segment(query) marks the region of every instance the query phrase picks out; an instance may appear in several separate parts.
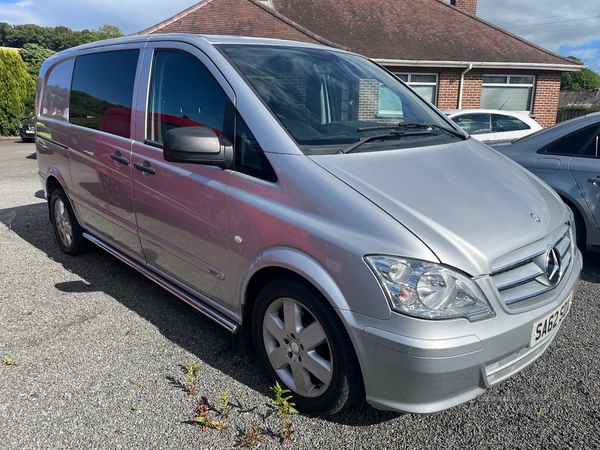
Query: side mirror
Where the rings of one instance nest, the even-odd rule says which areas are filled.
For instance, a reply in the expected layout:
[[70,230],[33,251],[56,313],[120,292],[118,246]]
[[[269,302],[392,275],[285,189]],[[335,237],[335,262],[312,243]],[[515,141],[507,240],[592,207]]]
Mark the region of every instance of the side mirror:
[[192,127],[180,127],[169,130],[165,135],[163,141],[163,156],[166,161],[182,163],[193,163],[207,165],[212,165],[223,168],[229,168],[233,162],[233,146],[217,135],[211,128],[203,126],[196,126]]

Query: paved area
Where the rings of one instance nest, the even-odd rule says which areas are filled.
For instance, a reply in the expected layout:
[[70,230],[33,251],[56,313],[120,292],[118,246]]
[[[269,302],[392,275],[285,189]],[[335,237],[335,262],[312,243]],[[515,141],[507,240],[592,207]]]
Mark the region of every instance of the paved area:
[[[85,448],[151,448],[170,449],[239,447],[253,423],[260,428],[261,448],[284,447],[279,433],[282,423],[269,403],[274,398],[254,357],[241,352],[228,333],[162,289],[102,251],[73,258],[61,253],[54,237],[37,174],[34,145],[5,139],[0,142],[0,362],[0,449]],[[327,419],[292,416],[294,432],[289,448],[344,449],[447,448],[600,448],[600,360],[598,356],[600,329],[600,255],[586,255],[582,284],[571,311],[549,351],[526,370],[473,401],[441,413],[423,416],[378,411],[364,404]],[[209,400],[210,416],[228,426],[221,431],[195,426],[191,420],[204,394]],[[198,392],[190,396],[185,370],[186,363],[199,363],[200,370],[193,382]],[[232,406],[229,418],[220,418],[219,398],[228,390]]]

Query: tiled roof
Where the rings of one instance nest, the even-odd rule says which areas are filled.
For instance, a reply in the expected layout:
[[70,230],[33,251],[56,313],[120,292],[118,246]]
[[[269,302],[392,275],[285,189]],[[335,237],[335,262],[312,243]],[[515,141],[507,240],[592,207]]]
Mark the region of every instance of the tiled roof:
[[347,47],[328,40],[318,35],[256,0],[203,0],[172,17],[156,25],[134,34],[178,33],[233,35],[255,37],[262,37],[293,40],[304,42],[320,44],[338,48],[347,49]]
[[600,89],[591,89],[593,90],[571,91],[560,91],[559,106],[563,107],[576,106],[600,106]]
[[273,0],[276,10],[319,35],[335,42],[342,43],[354,51],[375,59],[410,60],[511,62],[516,63],[559,64],[574,64],[573,61],[537,46],[493,25],[439,0]]
[[512,64],[541,66],[554,66],[579,68],[580,64],[538,46],[461,10],[441,0],[272,0],[274,10],[255,0],[204,0],[175,16],[140,33],[155,33],[178,32],[213,34],[227,34],[288,39],[317,43],[348,49],[377,60],[396,61],[415,61],[460,62],[464,64],[471,62],[500,63],[508,67]]

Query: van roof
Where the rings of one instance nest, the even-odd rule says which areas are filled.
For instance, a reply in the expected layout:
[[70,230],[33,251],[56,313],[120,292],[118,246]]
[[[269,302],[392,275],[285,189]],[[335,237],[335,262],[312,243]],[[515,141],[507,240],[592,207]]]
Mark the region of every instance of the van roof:
[[302,42],[278,39],[253,37],[249,37],[226,35],[211,35],[180,33],[167,33],[163,34],[141,35],[134,35],[104,40],[85,44],[65,50],[64,52],[69,52],[69,50],[77,51],[91,48],[95,48],[128,43],[161,41],[168,40],[192,43],[200,41],[204,41],[210,45],[225,44],[264,45],[272,45],[293,47],[316,48],[338,51],[340,50],[322,45]]

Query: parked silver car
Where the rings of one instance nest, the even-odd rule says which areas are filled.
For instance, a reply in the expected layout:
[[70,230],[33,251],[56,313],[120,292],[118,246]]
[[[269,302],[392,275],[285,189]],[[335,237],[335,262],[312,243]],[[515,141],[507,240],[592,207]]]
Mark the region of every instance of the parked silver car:
[[563,122],[524,138],[509,142],[490,144],[495,149],[514,160],[532,172],[551,186],[574,212],[579,248],[583,249],[600,250],[600,202],[600,157],[599,148],[600,126],[600,113],[593,114]]
[[[308,414],[330,414],[363,397],[376,408],[422,413],[438,411],[468,401],[527,366],[546,351],[566,317],[578,285],[582,261],[574,242],[571,213],[552,190],[522,168],[473,139],[388,72],[364,57],[322,46],[263,39],[175,34],[130,37],[88,44],[56,54],[43,62],[36,102],[39,173],[58,243],[66,254],[77,255],[96,243],[234,333],[244,330],[251,338],[269,379],[290,389],[297,407]],[[382,95],[394,108],[394,115],[380,113]]]

